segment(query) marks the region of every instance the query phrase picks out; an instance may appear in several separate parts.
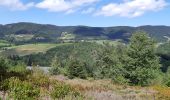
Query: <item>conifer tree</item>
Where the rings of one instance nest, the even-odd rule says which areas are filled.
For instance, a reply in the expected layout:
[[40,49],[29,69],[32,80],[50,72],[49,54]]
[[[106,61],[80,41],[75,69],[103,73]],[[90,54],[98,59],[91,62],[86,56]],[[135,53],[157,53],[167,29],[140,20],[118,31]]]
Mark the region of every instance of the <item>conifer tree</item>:
[[128,72],[127,76],[132,84],[143,85],[148,85],[152,84],[152,79],[153,81],[156,77],[156,73],[159,72],[160,65],[159,63],[159,59],[155,53],[155,42],[151,39],[149,37],[145,32],[135,32],[130,39],[130,44],[129,44],[127,52],[127,56],[125,65],[126,69]]

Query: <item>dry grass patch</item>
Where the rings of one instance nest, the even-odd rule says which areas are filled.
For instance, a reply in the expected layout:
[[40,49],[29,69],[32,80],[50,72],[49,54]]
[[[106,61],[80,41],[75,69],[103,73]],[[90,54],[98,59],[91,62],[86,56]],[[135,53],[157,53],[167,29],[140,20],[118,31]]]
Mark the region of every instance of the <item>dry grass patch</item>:
[[170,100],[170,88],[169,87],[157,86],[153,86],[153,90],[154,89],[158,92],[156,96],[157,99],[162,100]]
[[103,80],[96,80],[90,79],[92,80],[75,79],[68,79],[68,78],[61,75],[57,76],[52,76],[51,78],[55,80],[61,81],[67,84],[71,85],[71,86],[79,91],[87,97],[92,98],[92,100],[154,100],[155,96],[157,92],[151,88],[149,87],[130,86],[124,85],[119,85],[113,84],[111,80],[107,79]]

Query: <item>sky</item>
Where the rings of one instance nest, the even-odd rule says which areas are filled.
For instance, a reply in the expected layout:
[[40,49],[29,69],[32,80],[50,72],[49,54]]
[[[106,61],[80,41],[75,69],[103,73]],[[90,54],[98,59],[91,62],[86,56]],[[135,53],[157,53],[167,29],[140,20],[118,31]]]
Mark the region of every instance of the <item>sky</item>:
[[170,26],[170,0],[0,0],[0,24],[5,24],[21,22],[30,22],[44,24],[51,24],[61,26],[73,26],[77,25],[94,26],[106,27],[111,26],[130,26],[153,25],[163,25]]

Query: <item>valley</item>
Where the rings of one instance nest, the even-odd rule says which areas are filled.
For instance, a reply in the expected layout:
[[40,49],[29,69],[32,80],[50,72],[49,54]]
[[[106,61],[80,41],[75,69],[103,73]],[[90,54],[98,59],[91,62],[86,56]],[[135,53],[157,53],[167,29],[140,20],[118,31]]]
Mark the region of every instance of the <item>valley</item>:
[[[168,26],[151,26],[129,27],[98,27],[76,26],[63,26],[45,25],[30,23],[16,23],[14,24],[4,25],[0,27],[0,33],[1,37],[0,44],[0,76],[1,74],[0,83],[0,99],[5,100],[9,98],[14,98],[14,100],[26,100],[28,97],[31,100],[51,100],[55,99],[64,100],[170,100],[170,79],[170,43],[169,41],[170,31]],[[23,92],[23,96],[18,96]],[[165,31],[161,31],[163,28]]]

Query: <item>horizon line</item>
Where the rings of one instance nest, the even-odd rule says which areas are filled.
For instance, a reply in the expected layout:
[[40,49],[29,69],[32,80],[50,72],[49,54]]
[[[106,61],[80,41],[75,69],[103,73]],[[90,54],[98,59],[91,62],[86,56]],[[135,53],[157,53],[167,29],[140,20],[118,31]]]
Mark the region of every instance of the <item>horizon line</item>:
[[149,26],[159,26],[170,27],[170,25],[166,25],[156,24],[152,24],[138,25],[114,25],[110,26],[112,25],[108,26],[98,26],[84,25],[60,25],[49,23],[44,23],[32,22],[23,21],[19,22],[14,22],[2,24],[0,22],[0,25],[4,25],[2,26],[13,24],[17,24],[24,23],[29,24],[33,24],[46,25],[50,25],[62,27],[74,27],[78,26],[89,27],[104,27],[102,28],[109,27],[136,27]]

